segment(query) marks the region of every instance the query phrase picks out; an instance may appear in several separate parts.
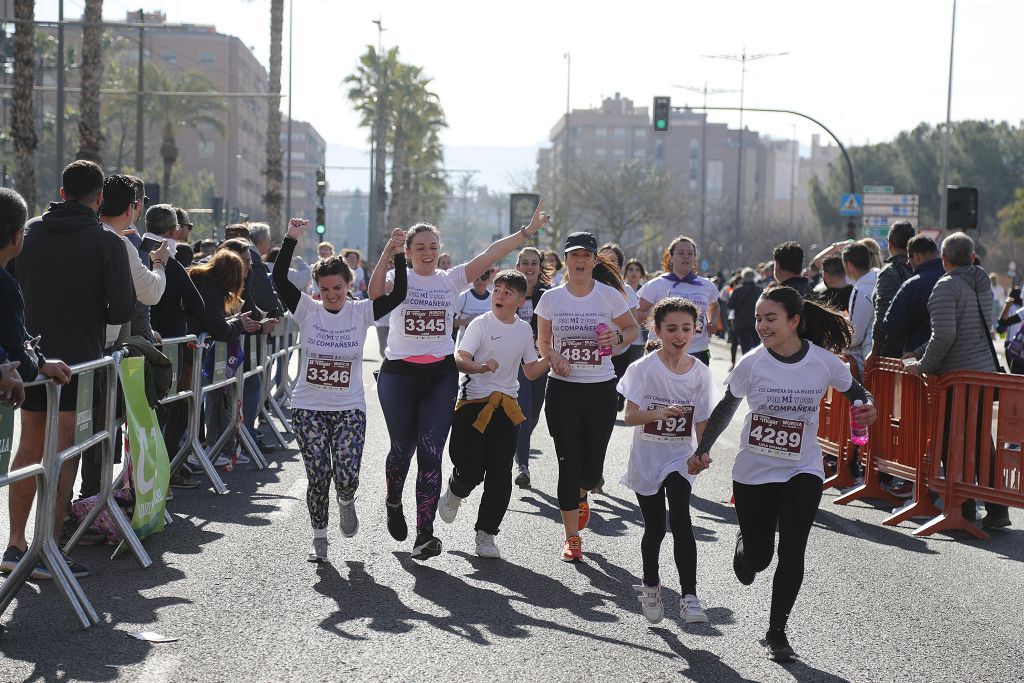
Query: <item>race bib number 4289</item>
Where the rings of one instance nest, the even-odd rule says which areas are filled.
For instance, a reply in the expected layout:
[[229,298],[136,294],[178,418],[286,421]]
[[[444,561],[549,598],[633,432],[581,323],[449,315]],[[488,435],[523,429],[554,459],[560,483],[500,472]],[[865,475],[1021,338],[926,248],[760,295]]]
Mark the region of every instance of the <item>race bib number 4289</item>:
[[446,328],[447,310],[441,309],[406,309],[404,313],[404,325],[403,330],[406,337],[422,340],[439,340],[445,338]]
[[763,455],[788,460],[799,460],[805,424],[802,420],[788,420],[760,413],[752,413],[748,443],[749,451]]
[[[664,420],[658,420],[644,424],[641,438],[646,441],[666,443],[676,443],[691,437],[694,406],[690,405],[682,405],[683,415],[675,417],[669,417]],[[651,403],[647,410],[655,410],[666,407],[666,404]]]
[[572,367],[578,367],[582,368],[600,366],[602,363],[602,358],[599,353],[598,345],[596,339],[562,339],[560,346],[560,354],[568,360]]

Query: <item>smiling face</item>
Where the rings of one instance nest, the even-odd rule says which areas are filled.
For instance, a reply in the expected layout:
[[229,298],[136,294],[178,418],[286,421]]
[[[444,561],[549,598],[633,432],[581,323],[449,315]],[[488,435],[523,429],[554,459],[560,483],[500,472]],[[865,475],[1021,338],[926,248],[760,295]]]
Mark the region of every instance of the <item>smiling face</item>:
[[776,350],[796,337],[800,319],[799,315],[788,317],[784,306],[774,301],[766,299],[760,299],[756,305],[755,316],[756,330],[764,346],[769,349]]
[[692,341],[696,331],[696,322],[691,314],[683,311],[672,311],[667,313],[661,322],[655,329],[656,336],[661,340],[663,349],[671,356],[680,356],[686,353]]
[[432,275],[438,269],[438,258],[440,251],[440,241],[437,233],[428,230],[424,230],[416,233],[406,247],[406,257],[412,263],[414,271],[420,275]]
[[671,266],[674,273],[680,277],[684,277],[694,270],[696,266],[696,250],[694,246],[688,242],[684,241],[680,241],[674,247],[671,254]]
[[526,277],[529,283],[535,282],[539,276],[541,266],[540,259],[535,253],[527,252],[520,256],[515,268]]
[[591,280],[593,277],[593,271],[597,262],[596,254],[585,249],[575,249],[565,253],[564,262],[567,276],[570,281],[581,283]]
[[345,304],[346,296],[350,283],[344,279],[341,275],[325,275],[318,279],[317,284],[320,296],[325,308],[331,311],[340,311]]

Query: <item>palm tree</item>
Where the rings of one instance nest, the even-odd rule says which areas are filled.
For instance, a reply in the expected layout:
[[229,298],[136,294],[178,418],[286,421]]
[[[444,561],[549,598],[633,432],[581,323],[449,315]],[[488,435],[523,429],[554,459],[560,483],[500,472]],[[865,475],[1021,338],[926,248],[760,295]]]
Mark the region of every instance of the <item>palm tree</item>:
[[[204,140],[203,128],[213,128],[224,138],[226,130],[221,118],[227,106],[219,98],[188,95],[146,95],[145,116],[151,129],[159,127],[162,137],[160,152],[163,163],[163,179],[161,200],[166,203],[171,195],[170,186],[171,171],[178,158],[177,131],[191,127]],[[199,71],[188,71],[177,80],[172,80],[161,68],[147,63],[145,77],[147,85],[152,84],[153,91],[178,92],[211,92],[217,89],[215,84]]]
[[[382,55],[372,46],[367,46],[367,52],[361,56],[355,72],[344,79],[349,86],[348,97],[361,115],[360,126],[373,127],[375,147],[375,170],[374,187],[376,202],[370,208],[371,224],[380,227],[380,219],[383,215],[386,204],[385,168],[386,162],[386,144],[391,123],[392,104],[391,100],[392,76],[398,62],[398,47],[389,48]],[[375,235],[371,235],[370,253],[378,254],[384,245],[380,236],[385,232],[379,229]]]
[[102,10],[103,0],[85,0],[83,38],[81,64],[81,82],[79,132],[79,146],[75,159],[86,159],[102,165],[101,153],[103,138],[100,120],[100,85],[103,73],[102,49],[103,45],[102,28]]
[[281,117],[280,106],[282,60],[282,42],[284,7],[284,0],[271,0],[270,6],[271,20],[269,90],[267,123],[266,144],[266,165],[265,172],[267,183],[264,197],[265,217],[276,239],[282,229],[282,154],[280,142]]
[[35,128],[33,91],[35,78],[34,48],[35,44],[34,0],[14,0],[14,11],[16,22],[14,41],[14,69],[12,95],[12,128],[16,158],[16,186],[28,205],[30,213],[34,214],[36,209],[35,161],[34,154],[38,141]]

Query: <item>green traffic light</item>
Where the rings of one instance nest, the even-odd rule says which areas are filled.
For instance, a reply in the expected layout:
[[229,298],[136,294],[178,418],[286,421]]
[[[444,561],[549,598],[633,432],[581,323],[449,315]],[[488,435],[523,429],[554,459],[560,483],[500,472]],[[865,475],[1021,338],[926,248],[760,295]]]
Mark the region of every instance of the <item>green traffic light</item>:
[[656,128],[660,130],[663,130],[667,128],[667,121],[664,119],[657,119],[656,122]]
[[316,231],[318,235],[324,235],[326,230],[325,225],[320,224],[316,226]]

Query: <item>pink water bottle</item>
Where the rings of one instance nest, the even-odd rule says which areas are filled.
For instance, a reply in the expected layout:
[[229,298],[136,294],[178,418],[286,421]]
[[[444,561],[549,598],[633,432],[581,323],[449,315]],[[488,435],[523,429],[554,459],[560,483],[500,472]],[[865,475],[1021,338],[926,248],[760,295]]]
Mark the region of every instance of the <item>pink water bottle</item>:
[[[601,346],[598,350],[598,353],[600,357],[609,356],[612,354],[612,346]],[[595,331],[595,335],[599,336],[610,327],[607,324],[602,322],[596,326]]]
[[857,408],[863,405],[863,401],[855,400],[850,410],[850,434],[852,443],[859,446],[865,446],[868,442],[868,428],[858,422],[855,415]]

